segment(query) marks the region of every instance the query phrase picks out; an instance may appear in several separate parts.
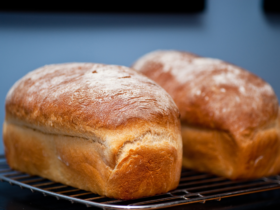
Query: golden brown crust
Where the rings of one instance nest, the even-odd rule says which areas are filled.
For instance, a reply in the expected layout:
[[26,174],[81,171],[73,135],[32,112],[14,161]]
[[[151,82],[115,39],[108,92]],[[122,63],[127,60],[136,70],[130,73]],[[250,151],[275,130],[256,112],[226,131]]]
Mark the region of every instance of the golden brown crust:
[[180,110],[181,116],[181,121],[186,124],[228,131],[235,135],[247,136],[253,133],[255,129],[275,122],[278,112],[278,103],[277,98],[270,85],[260,78],[245,70],[238,67],[219,60],[199,57],[191,57],[180,52],[176,51],[157,51],[146,55],[139,59],[132,67],[155,81],[165,89],[172,97]]
[[[125,67],[86,63],[87,64],[76,63],[46,66],[28,74],[16,83],[9,92],[6,99],[6,116],[4,126],[4,141],[6,154],[9,165],[14,168],[25,172],[38,175],[79,188],[92,191],[99,194],[120,199],[130,199],[162,193],[172,189],[178,185],[182,159],[182,146],[180,130],[179,112],[171,97],[158,85],[144,76],[130,69]],[[162,160],[159,171],[143,170],[149,168],[148,163],[153,167],[158,163],[156,159]],[[163,185],[159,186],[157,182],[153,183],[154,178],[161,181]],[[131,171],[127,171],[130,165],[136,167]],[[129,180],[129,184],[121,184]]]
[[137,61],[132,67],[155,81],[165,89],[172,97],[180,110],[182,123],[183,153],[183,165],[186,167],[227,177],[233,179],[246,179],[259,177],[267,175],[279,173],[280,169],[277,165],[280,156],[279,151],[279,123],[277,122],[278,110],[278,100],[271,86],[260,78],[241,68],[219,60],[199,57],[176,51],[158,51],[147,54]]
[[38,69],[28,74],[16,83],[10,90],[6,98],[6,110],[7,118],[14,118],[25,122],[32,126],[41,126],[45,129],[56,130],[64,130],[68,129],[72,132],[89,134],[94,133],[94,129],[104,128],[109,129],[114,129],[121,126],[129,126],[129,124],[134,124],[138,121],[152,121],[161,124],[172,123],[176,123],[179,115],[177,108],[170,96],[157,84],[138,73],[126,67],[118,66],[88,63],[71,63],[63,64],[49,65]]

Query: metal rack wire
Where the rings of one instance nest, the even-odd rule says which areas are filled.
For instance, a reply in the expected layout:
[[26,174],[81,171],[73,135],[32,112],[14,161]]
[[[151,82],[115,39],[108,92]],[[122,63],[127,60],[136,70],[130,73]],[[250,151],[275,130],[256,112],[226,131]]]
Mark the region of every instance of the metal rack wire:
[[53,196],[58,199],[66,199],[73,203],[82,203],[89,207],[92,206],[107,209],[156,209],[201,202],[202,203],[211,200],[215,200],[219,201],[223,198],[248,194],[276,189],[280,189],[280,176],[267,177],[251,181],[231,181],[227,179],[208,174],[196,172],[188,170],[183,170],[181,176],[180,184],[176,189],[165,194],[150,197],[126,201],[113,199],[75,188],[58,183],[52,181],[38,176],[34,176],[10,169],[3,157],[0,157],[0,179],[19,186],[25,188],[43,193],[44,196]]

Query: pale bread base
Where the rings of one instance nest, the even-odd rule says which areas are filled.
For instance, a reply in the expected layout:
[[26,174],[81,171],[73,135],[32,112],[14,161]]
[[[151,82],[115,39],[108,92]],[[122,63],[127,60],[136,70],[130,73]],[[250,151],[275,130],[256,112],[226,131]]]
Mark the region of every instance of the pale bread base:
[[106,165],[106,161],[100,155],[100,151],[104,149],[102,144],[78,137],[42,133],[42,132],[25,127],[5,122],[3,128],[3,136],[7,161],[11,168],[34,175],[38,175],[49,179],[58,182],[109,197],[113,197],[119,199],[132,199],[164,193],[177,187],[180,179],[181,166],[182,162],[182,154],[181,143],[179,145],[172,145],[169,140],[161,139],[161,141],[153,142],[154,138],[162,138],[150,134],[144,136],[142,140],[125,145],[121,155],[121,159],[114,168]]
[[216,130],[191,127],[182,124],[183,154],[183,166],[187,168],[193,169],[198,171],[211,173],[231,179],[251,179],[278,174],[280,171],[280,147],[279,130],[277,129],[277,125],[272,127],[261,130],[255,133],[254,137],[251,139],[235,139],[227,132]]

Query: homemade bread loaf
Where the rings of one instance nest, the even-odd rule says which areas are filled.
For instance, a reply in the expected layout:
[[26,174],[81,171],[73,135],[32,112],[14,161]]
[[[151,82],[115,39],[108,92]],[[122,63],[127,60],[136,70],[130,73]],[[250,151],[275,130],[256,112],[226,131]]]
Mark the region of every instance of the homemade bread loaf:
[[11,168],[31,174],[37,175],[72,186],[117,199],[131,199],[163,193],[176,188],[179,182],[182,162],[182,143],[180,129],[179,111],[171,97],[158,85],[149,79],[135,71],[126,67],[87,63],[71,63],[45,66],[29,73],[17,82],[10,90],[6,98],[6,114],[3,131],[6,158]]
[[200,171],[212,173],[232,179],[249,179],[276,174],[280,172],[280,142],[279,137],[278,106],[277,98],[271,86],[260,78],[249,72],[241,68],[222,61],[217,59],[204,58],[192,54],[176,51],[155,51],[144,56],[137,61],[132,67],[141,72],[162,86],[172,97],[180,110],[181,116],[183,147],[183,166]]

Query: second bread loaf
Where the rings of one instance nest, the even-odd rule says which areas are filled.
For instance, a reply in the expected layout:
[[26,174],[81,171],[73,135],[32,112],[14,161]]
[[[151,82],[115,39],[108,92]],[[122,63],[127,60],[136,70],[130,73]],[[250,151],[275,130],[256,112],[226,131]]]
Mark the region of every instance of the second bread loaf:
[[263,80],[255,75],[241,68],[222,61],[217,59],[204,58],[188,53],[176,51],[157,51],[148,54],[136,61],[133,68],[141,72],[162,86],[172,97],[180,110],[182,126],[183,150],[183,166],[197,170],[212,173],[232,179],[249,179],[276,174],[280,172],[280,146],[278,118],[278,100],[271,86]]

